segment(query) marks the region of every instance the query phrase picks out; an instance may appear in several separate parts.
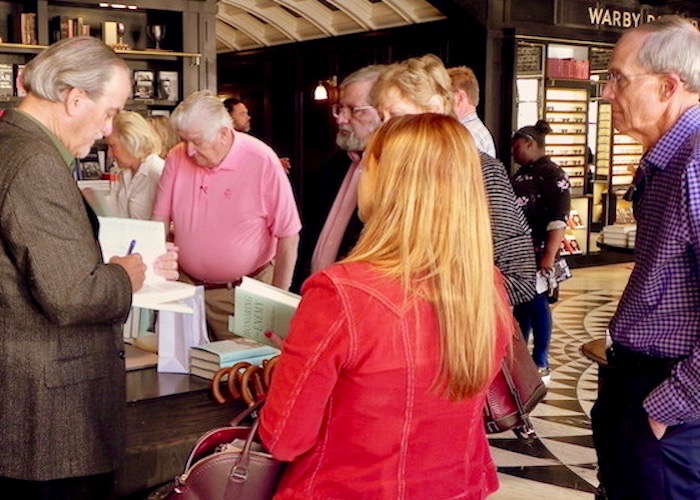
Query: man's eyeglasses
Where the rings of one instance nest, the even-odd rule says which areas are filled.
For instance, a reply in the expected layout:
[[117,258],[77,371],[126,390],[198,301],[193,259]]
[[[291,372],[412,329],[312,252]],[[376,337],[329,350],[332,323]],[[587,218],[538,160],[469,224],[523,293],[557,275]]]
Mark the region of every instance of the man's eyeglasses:
[[654,73],[643,73],[637,74],[625,75],[617,71],[608,71],[605,75],[601,80],[602,83],[607,84],[618,86],[625,83],[629,80],[639,77],[646,76],[654,76]]
[[369,109],[373,109],[373,106],[369,105],[357,106],[348,106],[341,104],[337,103],[332,105],[331,110],[332,114],[334,118],[338,118],[348,113],[353,117],[358,117],[365,111]]

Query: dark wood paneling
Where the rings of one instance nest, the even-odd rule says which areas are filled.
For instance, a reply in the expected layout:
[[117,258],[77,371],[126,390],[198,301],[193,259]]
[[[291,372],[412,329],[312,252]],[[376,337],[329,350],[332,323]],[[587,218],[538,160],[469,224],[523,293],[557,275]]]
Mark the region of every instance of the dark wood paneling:
[[313,102],[312,93],[318,82],[335,75],[339,81],[352,72],[368,64],[389,63],[430,53],[440,56],[447,66],[466,65],[471,67],[484,86],[486,34],[485,28],[476,20],[467,16],[453,16],[447,20],[386,30],[286,45],[247,52],[220,54],[218,58],[218,73],[219,89],[238,96],[245,102],[252,115],[252,133],[272,146],[279,155],[290,157],[292,164],[291,180],[303,218],[305,201],[315,194],[306,189],[317,174],[320,164],[335,151],[336,126],[330,112],[330,102]]

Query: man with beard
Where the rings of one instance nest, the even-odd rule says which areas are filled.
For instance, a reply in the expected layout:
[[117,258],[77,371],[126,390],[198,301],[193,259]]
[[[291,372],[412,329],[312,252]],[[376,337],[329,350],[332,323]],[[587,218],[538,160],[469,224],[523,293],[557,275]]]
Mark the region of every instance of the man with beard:
[[346,255],[355,245],[363,226],[357,215],[357,185],[360,175],[359,162],[368,138],[381,123],[378,113],[370,103],[369,98],[371,89],[384,67],[383,65],[370,65],[356,71],[345,78],[341,83],[338,103],[333,105],[332,112],[338,126],[336,142],[340,150],[324,163],[320,171],[314,203],[305,222],[307,229],[304,238],[308,254],[313,249],[310,266],[305,266],[303,279],[313,272],[323,269]]
[[251,118],[247,107],[244,102],[236,98],[231,97],[225,100],[224,104],[232,119],[234,128],[236,131],[249,133],[251,129]]

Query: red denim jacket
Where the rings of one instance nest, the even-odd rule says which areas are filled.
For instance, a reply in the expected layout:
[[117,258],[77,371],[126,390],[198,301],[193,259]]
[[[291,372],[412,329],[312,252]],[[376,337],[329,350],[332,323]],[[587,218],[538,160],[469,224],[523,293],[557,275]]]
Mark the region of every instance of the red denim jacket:
[[[481,499],[497,489],[498,483],[483,425],[484,393],[456,404],[436,394],[433,387],[441,363],[437,322],[433,307],[422,299],[411,306],[404,305],[404,291],[396,281],[380,275],[365,263],[336,264],[313,276],[304,284],[301,303],[292,323],[266,404],[261,414],[260,436],[275,458],[291,462],[284,473],[276,498],[370,498],[374,499],[425,498],[458,498]],[[497,367],[504,355],[513,330],[510,323],[500,325],[496,353]]]

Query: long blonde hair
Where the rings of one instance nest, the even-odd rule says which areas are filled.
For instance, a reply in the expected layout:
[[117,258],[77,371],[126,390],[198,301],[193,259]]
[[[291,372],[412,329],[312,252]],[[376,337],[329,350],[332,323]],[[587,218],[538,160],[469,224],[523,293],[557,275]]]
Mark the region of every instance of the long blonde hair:
[[345,261],[368,261],[381,272],[400,280],[405,290],[422,295],[434,304],[440,328],[442,361],[436,387],[452,400],[462,400],[482,390],[493,374],[496,330],[500,314],[509,309],[496,285],[489,210],[478,153],[471,136],[456,119],[445,115],[427,113],[392,118],[373,135],[365,152],[365,171],[370,175],[375,172],[375,184],[370,206],[365,208],[366,225],[357,244]]

